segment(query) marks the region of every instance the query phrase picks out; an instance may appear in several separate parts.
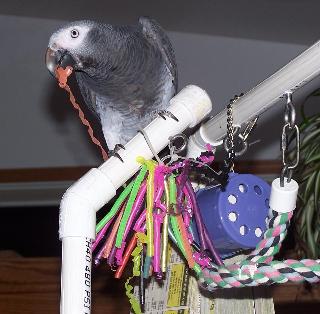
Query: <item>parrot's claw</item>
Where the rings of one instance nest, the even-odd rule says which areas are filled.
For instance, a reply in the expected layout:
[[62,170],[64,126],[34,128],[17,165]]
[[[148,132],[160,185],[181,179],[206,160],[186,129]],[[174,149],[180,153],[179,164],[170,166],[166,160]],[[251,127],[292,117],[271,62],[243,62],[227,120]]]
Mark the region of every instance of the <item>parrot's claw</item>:
[[109,156],[113,157],[117,157],[121,162],[124,162],[122,158],[119,154],[119,153],[116,152],[112,150],[112,151],[109,152]]
[[120,150],[120,149],[125,150],[125,149],[124,145],[120,144],[116,144],[114,148],[114,152],[115,150],[116,152]]
[[179,122],[179,119],[169,111],[165,110],[159,110],[157,113],[159,116],[165,120],[166,120],[166,116],[171,118],[176,121]]
[[124,162],[122,158],[119,154],[118,151],[121,149],[125,150],[125,147],[121,144],[116,144],[113,150],[112,149],[109,153],[110,156],[116,157],[122,162]]

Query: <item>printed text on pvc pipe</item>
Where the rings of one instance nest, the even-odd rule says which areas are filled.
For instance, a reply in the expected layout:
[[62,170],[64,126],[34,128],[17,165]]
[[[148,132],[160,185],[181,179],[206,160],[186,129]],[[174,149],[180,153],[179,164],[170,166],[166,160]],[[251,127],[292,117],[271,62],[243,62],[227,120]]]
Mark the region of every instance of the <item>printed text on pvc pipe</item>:
[[91,261],[92,257],[91,248],[91,239],[87,238],[86,239],[86,250],[85,261],[84,268],[85,266],[84,277],[84,288],[85,286],[84,293],[83,305],[84,307],[84,314],[90,314],[91,306]]

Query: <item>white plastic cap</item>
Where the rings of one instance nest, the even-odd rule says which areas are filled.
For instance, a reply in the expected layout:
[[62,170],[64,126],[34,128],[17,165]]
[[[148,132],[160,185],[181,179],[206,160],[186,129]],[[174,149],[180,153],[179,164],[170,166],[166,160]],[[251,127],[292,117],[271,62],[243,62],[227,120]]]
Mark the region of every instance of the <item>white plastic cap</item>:
[[284,185],[282,188],[280,185],[280,178],[276,178],[272,183],[270,199],[269,206],[270,204],[270,209],[280,213],[285,213],[293,211],[296,207],[296,203],[299,185],[296,181],[292,179],[288,184],[287,179],[288,178],[284,178]]

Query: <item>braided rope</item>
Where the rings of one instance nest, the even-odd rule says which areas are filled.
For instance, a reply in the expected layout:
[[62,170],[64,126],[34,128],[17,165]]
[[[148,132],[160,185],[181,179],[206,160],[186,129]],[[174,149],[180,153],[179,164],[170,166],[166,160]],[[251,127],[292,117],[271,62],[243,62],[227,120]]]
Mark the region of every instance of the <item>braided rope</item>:
[[261,263],[257,264],[249,263],[243,263],[226,266],[217,267],[216,269],[203,268],[203,277],[200,278],[200,282],[207,290],[212,291],[218,288],[228,288],[264,285],[270,285],[276,283],[281,283],[292,282],[299,283],[307,280],[310,283],[315,283],[320,281],[320,260],[314,260],[306,259],[299,261],[295,260],[275,261],[268,263]]
[[272,215],[268,223],[269,228],[264,234],[263,240],[259,242],[254,251],[249,254],[243,261],[234,264],[219,266],[212,264],[210,268],[203,268],[202,273],[199,278],[199,283],[209,291],[213,291],[219,288],[228,288],[264,285],[270,285],[276,283],[296,282],[297,283],[305,281],[311,283],[320,282],[320,260],[313,260],[307,259],[299,261],[295,260],[273,261],[273,256],[279,252],[281,244],[286,235],[289,224],[292,217],[293,212],[280,214],[272,211]]
[[273,261],[273,256],[279,252],[282,243],[286,236],[289,225],[293,214],[292,212],[280,214],[276,211],[272,211],[271,216],[268,222],[268,228],[264,234],[263,240],[259,242],[254,251],[251,252],[246,258],[246,260],[256,263],[267,263]]

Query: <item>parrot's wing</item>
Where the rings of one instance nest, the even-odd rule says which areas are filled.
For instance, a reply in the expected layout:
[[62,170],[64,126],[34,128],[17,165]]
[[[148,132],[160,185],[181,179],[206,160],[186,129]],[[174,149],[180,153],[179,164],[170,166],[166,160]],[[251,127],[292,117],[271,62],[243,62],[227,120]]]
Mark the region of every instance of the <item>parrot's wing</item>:
[[87,85],[83,83],[82,79],[77,77],[77,82],[83,98],[87,106],[93,114],[99,118],[97,113],[96,94],[86,86]]
[[178,83],[177,68],[174,52],[170,41],[167,35],[160,25],[154,20],[147,17],[140,17],[139,22],[142,27],[142,31],[147,40],[153,45],[159,48],[165,61],[167,67],[172,77],[172,81],[176,92]]

